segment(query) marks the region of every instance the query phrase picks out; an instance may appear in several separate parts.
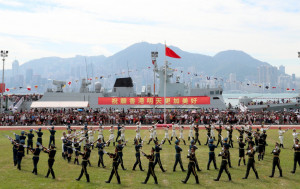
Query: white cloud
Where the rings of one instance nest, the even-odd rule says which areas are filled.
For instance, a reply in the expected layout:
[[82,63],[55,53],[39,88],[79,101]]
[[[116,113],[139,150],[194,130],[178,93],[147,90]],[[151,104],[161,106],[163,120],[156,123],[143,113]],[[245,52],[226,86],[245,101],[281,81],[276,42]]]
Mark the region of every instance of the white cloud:
[[[110,45],[125,47],[137,42],[144,41],[155,43],[162,43],[166,40],[168,44],[180,47],[183,50],[213,55],[221,50],[234,49],[242,50],[263,61],[271,62],[277,59],[282,61],[296,57],[295,52],[299,51],[300,37],[300,22],[296,22],[300,19],[299,11],[295,8],[300,7],[300,3],[292,0],[283,1],[277,0],[253,1],[231,0],[222,1],[214,0],[189,0],[185,1],[173,0],[158,1],[122,0],[103,1],[91,0],[40,0],[35,0],[31,2],[31,9],[22,11],[10,9],[5,10],[0,8],[0,16],[5,18],[2,22],[1,34],[10,35],[20,47],[15,49],[22,51],[22,45],[27,45],[28,50],[36,53],[25,53],[19,52],[26,60],[37,57],[55,55],[73,55],[68,51],[47,49],[47,43],[57,43],[57,45],[71,44],[79,44],[74,46],[75,50],[74,55],[86,51],[86,46],[90,47],[90,56],[98,53],[109,55],[116,52],[111,52],[104,47]],[[15,38],[11,36],[22,36],[33,40],[25,40],[21,37]],[[7,44],[10,40],[5,40],[3,44]],[[41,49],[36,48],[40,42]],[[0,4],[5,1],[0,0]]]

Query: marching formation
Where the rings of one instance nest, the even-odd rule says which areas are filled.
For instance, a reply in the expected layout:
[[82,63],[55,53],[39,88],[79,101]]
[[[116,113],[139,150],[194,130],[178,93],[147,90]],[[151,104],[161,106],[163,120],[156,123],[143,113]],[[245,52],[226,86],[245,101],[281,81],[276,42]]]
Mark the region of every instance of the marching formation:
[[[237,130],[240,136],[236,136],[238,148],[239,156],[238,166],[241,166],[241,160],[247,166],[245,175],[242,179],[248,179],[251,168],[258,180],[259,175],[255,165],[256,153],[258,161],[263,161],[266,153],[267,137],[267,131],[269,127],[266,128],[262,125],[260,129],[252,129],[251,125],[236,127],[232,125],[219,125],[217,128],[213,123],[205,126],[207,137],[204,145],[207,145],[209,150],[208,157],[207,170],[209,170],[212,162],[215,169],[220,171],[214,181],[219,181],[224,170],[226,173],[230,182],[232,179],[230,171],[231,166],[230,149],[234,148],[233,137],[233,131]],[[96,130],[86,125],[79,130],[73,129],[68,125],[61,138],[62,142],[62,158],[69,163],[73,163],[79,165],[79,157],[82,156],[81,165],[82,166],[79,177],[75,179],[79,182],[84,174],[87,182],[91,182],[87,167],[91,165],[90,158],[93,150],[97,148],[98,154],[98,167],[105,168],[104,155],[108,155],[112,160],[112,171],[106,183],[110,183],[115,174],[118,184],[121,184],[121,179],[118,173],[119,164],[125,172],[123,160],[123,149],[129,144],[125,137],[125,126],[118,124],[116,139],[114,133],[114,125],[109,128],[109,139],[105,142],[103,133],[105,128],[101,125]],[[175,150],[174,149],[175,161],[173,168],[174,173],[178,164],[182,172],[186,172],[182,160],[181,154],[183,150],[180,146],[181,141],[185,145],[187,145],[183,135],[184,127],[172,122],[171,131],[171,137],[169,137],[169,126],[164,126],[164,138],[159,142],[157,134],[157,124],[147,128],[150,134],[149,138],[148,145],[153,141],[154,145],[148,155],[142,149],[146,138],[142,139],[141,134],[142,123],[138,122],[135,130],[136,134],[133,140],[136,161],[134,162],[132,170],[135,171],[138,165],[140,171],[144,171],[141,161],[141,154],[149,161],[147,175],[143,184],[146,184],[152,175],[155,184],[159,184],[155,172],[155,166],[158,164],[162,172],[167,172],[161,161],[161,152],[166,141],[171,145],[174,138]],[[33,153],[33,174],[37,175],[40,152],[44,152],[48,154],[48,171],[45,177],[47,178],[51,174],[53,179],[55,179],[55,175],[53,167],[56,153],[55,138],[56,131],[53,125],[51,128],[47,128],[50,133],[50,138],[48,148],[43,145],[43,133],[41,127],[37,130],[31,129],[27,132],[23,131],[19,135],[14,133],[15,139],[7,136],[13,146],[13,158],[14,166],[21,170],[22,159],[25,155],[25,149],[29,152]],[[187,157],[189,161],[186,178],[181,183],[187,183],[191,174],[194,175],[196,183],[199,184],[198,172],[202,171],[198,164],[196,152],[198,148],[196,144],[201,145],[199,134],[199,125],[194,123],[189,126],[188,139],[190,143]],[[274,148],[271,153],[273,156],[272,170],[270,178],[274,177],[276,167],[278,168],[280,177],[283,176],[282,169],[280,163],[280,154],[284,148],[284,135],[289,129],[283,130],[280,126],[278,131],[279,143],[275,143]],[[292,137],[293,135],[294,165],[291,174],[296,172],[297,162],[300,167],[300,146],[297,131],[293,129]],[[215,151],[219,145],[223,148],[218,155],[221,159],[220,169],[217,165],[216,156]],[[104,149],[112,144],[115,148],[114,152],[108,152]],[[223,138],[222,133],[223,129],[227,132],[227,136]],[[37,135],[36,146],[33,146],[35,135]],[[93,139],[98,131],[98,136],[97,140]],[[179,130],[179,139],[177,136],[176,130]],[[248,156],[247,165],[245,156]],[[24,144],[27,138],[27,145]],[[216,145],[213,143],[217,141]]]

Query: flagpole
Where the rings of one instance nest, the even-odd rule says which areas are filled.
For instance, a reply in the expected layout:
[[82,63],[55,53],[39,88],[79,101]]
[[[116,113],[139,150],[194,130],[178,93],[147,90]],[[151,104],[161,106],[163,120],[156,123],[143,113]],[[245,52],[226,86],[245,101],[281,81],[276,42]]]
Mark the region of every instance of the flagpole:
[[[166,85],[167,81],[166,83],[167,79],[167,64],[166,55],[166,51],[165,54],[165,76],[164,80],[165,78],[164,83],[164,124],[166,124],[166,99],[165,101],[166,97]],[[166,40],[165,42],[165,52],[166,50]]]

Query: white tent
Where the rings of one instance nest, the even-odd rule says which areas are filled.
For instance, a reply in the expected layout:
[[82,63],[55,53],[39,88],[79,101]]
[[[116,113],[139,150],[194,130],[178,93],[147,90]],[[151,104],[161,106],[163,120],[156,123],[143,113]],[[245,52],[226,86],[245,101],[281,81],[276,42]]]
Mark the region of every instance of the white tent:
[[31,103],[31,108],[84,108],[89,107],[88,101],[35,101]]

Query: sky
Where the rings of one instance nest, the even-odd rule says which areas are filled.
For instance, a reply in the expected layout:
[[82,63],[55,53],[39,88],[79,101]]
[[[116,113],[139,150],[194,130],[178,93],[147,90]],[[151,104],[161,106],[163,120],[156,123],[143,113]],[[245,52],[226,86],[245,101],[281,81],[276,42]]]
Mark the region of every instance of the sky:
[[0,0],[0,16],[1,20],[0,39],[0,50],[9,50],[6,67],[10,69],[12,60],[17,59],[21,64],[30,60],[48,56],[71,57],[78,55],[102,55],[109,56],[135,43],[141,42],[162,43],[166,41],[168,45],[176,46],[185,51],[204,54],[212,56],[223,50],[242,50],[255,58],[269,63],[275,66],[284,65],[288,74],[296,73],[300,78],[300,60],[297,53],[300,49],[300,1],[296,0],[193,0],[113,0],[106,1],[102,0]]

